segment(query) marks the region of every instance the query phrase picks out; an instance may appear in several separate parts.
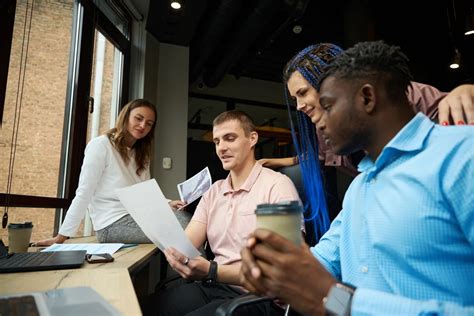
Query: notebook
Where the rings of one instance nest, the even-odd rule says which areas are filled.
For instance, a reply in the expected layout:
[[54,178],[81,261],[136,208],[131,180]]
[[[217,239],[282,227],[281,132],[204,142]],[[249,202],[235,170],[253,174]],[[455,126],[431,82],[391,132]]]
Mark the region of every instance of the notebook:
[[73,316],[78,315],[119,315],[121,314],[100,295],[90,287],[76,287],[72,288],[57,289],[44,292],[40,292],[17,294],[9,296],[0,296],[0,315],[22,316],[27,315],[29,316],[44,315],[50,316],[63,315]]
[[79,268],[84,263],[86,251],[84,250],[53,252],[16,253],[14,254],[9,254],[3,242],[0,239],[0,273],[49,270]]

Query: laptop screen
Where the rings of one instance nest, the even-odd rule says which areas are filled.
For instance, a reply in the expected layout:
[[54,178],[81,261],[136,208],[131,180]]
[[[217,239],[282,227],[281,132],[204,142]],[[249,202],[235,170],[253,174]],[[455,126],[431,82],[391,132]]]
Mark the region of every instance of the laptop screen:
[[43,292],[26,293],[15,295],[0,297],[0,315],[10,315],[15,316],[32,315],[66,315],[70,316],[81,315],[102,315],[109,316],[120,315],[120,313],[98,293],[90,287],[77,287],[60,289]]

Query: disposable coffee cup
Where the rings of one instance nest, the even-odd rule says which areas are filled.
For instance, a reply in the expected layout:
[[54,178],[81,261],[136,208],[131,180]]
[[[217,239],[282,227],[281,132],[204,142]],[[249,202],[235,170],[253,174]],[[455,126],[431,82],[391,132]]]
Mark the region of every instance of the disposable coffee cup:
[[33,226],[32,222],[26,222],[22,223],[12,223],[8,225],[9,254],[10,253],[27,252],[29,245]]
[[286,202],[282,202],[274,204],[258,204],[255,212],[257,219],[257,228],[263,228],[274,232],[282,236],[298,245],[300,245],[302,241],[301,225],[302,213],[302,208],[298,201],[290,201]]

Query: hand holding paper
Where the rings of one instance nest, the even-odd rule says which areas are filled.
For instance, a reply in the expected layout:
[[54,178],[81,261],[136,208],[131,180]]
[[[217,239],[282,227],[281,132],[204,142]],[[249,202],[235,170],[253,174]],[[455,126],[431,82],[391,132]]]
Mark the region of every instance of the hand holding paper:
[[186,203],[180,200],[171,200],[173,201],[169,201],[168,203],[172,209],[173,211],[180,210],[186,206]]
[[187,237],[173,212],[170,207],[167,200],[164,196],[155,179],[151,179],[128,187],[116,190],[118,196],[120,200],[132,217],[140,227],[146,236],[158,247],[163,251],[167,248],[173,247],[188,257],[193,258],[200,255],[199,251],[195,248]]
[[169,264],[174,270],[180,274],[183,278],[191,280],[202,280],[207,276],[209,269],[210,264],[208,260],[200,256],[190,259],[185,256],[175,249],[171,247],[166,249],[164,253]]

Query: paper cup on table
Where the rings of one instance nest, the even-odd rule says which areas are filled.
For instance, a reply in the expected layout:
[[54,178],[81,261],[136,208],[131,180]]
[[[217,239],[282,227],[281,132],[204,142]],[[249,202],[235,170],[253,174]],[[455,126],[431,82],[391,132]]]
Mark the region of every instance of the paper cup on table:
[[12,223],[8,225],[8,237],[9,253],[27,252],[29,245],[33,226],[32,222],[26,222],[24,223]]

